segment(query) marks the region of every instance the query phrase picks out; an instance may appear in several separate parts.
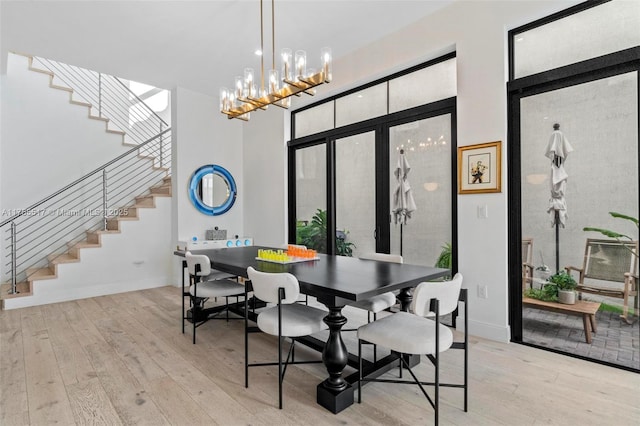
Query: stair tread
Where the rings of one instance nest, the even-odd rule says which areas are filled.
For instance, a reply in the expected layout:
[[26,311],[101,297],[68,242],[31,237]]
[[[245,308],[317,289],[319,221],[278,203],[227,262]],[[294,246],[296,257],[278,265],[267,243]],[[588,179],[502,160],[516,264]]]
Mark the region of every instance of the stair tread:
[[109,134],[110,133],[118,134],[123,136],[127,134],[123,131],[112,129],[108,129],[106,130]]
[[48,75],[53,76],[54,76],[53,72],[46,70],[45,70],[31,66],[29,66],[28,70],[32,71]]
[[48,279],[52,279],[57,277],[56,273],[46,266],[45,268],[33,269],[28,269],[27,271],[28,281],[41,280]]
[[101,246],[100,244],[96,243],[92,243],[85,241],[81,242],[79,242],[72,245],[72,248],[96,248]]
[[56,89],[66,91],[72,93],[74,90],[71,88],[54,84],[50,84],[50,87]]
[[88,108],[92,107],[92,104],[83,101],[79,101],[71,99],[70,102],[71,104],[83,106],[90,107]]
[[110,119],[103,117],[96,116],[92,115],[89,115],[89,118],[91,119],[107,122],[111,121],[110,120]]
[[58,263],[71,263],[78,262],[81,260],[80,259],[68,253],[64,253],[66,254],[59,255],[49,261],[52,261],[50,262],[55,264]]
[[15,298],[20,297],[31,296],[32,294],[31,286],[29,282],[21,282],[16,284],[16,290],[19,292],[16,294],[9,294],[11,287],[11,283],[5,283],[0,286],[0,300]]
[[131,216],[116,216],[112,218],[108,219],[111,220],[132,220],[136,220],[140,219],[138,217],[134,215],[129,215]]

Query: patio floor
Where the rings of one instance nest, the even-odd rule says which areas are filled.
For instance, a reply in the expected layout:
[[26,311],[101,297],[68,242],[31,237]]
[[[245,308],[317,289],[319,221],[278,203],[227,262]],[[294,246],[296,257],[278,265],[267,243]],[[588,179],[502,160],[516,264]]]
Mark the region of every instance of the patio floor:
[[578,316],[574,316],[523,307],[523,338],[525,342],[620,365],[640,370],[640,331],[638,318],[634,316],[636,320],[633,325],[629,325],[619,319],[619,314],[615,313],[597,311],[596,320],[598,332],[594,334],[591,344],[586,343],[584,333],[582,318]]

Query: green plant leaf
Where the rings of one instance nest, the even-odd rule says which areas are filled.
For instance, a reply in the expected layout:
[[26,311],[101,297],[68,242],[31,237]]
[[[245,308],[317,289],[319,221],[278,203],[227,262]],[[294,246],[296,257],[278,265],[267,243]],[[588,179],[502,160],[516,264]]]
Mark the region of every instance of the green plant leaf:
[[609,212],[610,215],[615,218],[619,218],[631,221],[632,222],[638,227],[639,225],[639,219],[634,217],[619,213],[615,212]]
[[610,238],[618,239],[621,238],[625,238],[631,240],[631,237],[627,236],[628,235],[618,233],[614,231],[611,231],[606,229],[590,227],[585,227],[584,226],[583,231],[589,231],[598,232]]

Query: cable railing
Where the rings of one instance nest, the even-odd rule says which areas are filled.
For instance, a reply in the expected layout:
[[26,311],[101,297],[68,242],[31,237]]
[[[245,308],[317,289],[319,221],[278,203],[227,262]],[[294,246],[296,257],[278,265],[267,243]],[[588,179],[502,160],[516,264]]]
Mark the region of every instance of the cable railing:
[[73,100],[91,104],[91,115],[109,119],[109,126],[126,133],[127,142],[138,144],[166,130],[170,126],[135,94],[129,88],[124,82],[117,77],[39,57],[32,57],[32,66],[38,68],[50,71],[54,74],[54,84],[58,80],[73,90]]
[[126,217],[136,198],[150,193],[150,188],[161,184],[171,170],[171,129],[166,129],[40,201],[24,209],[9,212],[12,216],[0,223],[0,237],[3,250],[2,266],[4,272],[2,282],[11,281],[10,295],[17,292],[17,283],[27,280],[38,270],[46,267],[55,259],[68,252],[73,245],[87,239],[88,233],[108,229],[109,220],[118,216]]

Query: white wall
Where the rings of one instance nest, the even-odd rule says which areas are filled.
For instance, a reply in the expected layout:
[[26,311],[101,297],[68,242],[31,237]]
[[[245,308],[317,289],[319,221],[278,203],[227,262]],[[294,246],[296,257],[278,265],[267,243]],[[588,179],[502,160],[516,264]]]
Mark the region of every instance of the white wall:
[[[229,237],[236,235],[244,236],[243,217],[246,184],[243,177],[243,160],[242,127],[241,122],[229,120],[218,111],[218,99],[179,87],[172,92],[172,121],[173,125],[172,168],[173,201],[172,206],[172,228],[173,248],[180,241],[190,241],[194,236],[199,240],[205,240],[205,231],[216,226],[220,229],[226,229]],[[188,194],[188,186],[192,174],[197,168],[207,164],[217,164],[227,169],[233,176],[238,189],[238,195],[235,203],[229,211],[219,216],[210,216],[202,214],[191,204]],[[180,275],[179,262],[174,260],[174,281],[177,285]]]
[[[334,94],[390,73],[430,59],[455,49],[457,53],[458,90],[457,105],[458,145],[462,146],[498,140],[506,142],[507,128],[506,89],[508,59],[507,52],[507,30],[578,3],[571,1],[542,1],[488,2],[460,1],[366,47],[334,62],[334,80],[328,89],[318,90],[320,96]],[[474,334],[504,341],[510,338],[508,319],[507,253],[507,184],[502,193],[465,195],[458,197],[459,262],[460,270],[465,276],[465,287],[470,288],[470,331]],[[279,218],[283,224],[286,211],[280,200],[284,195],[284,184],[278,192],[279,177],[246,168],[245,174],[246,183],[251,192],[249,198],[265,196],[259,193],[268,185],[273,203],[262,205],[261,217]],[[244,139],[255,147],[251,155],[273,159],[272,166],[274,171],[285,167],[284,154],[271,152],[284,140],[260,147],[256,142]],[[253,119],[247,126],[254,134],[271,133],[271,126],[279,126],[279,122],[261,122]],[[478,299],[476,289],[478,285],[488,285],[488,299]],[[485,220],[476,218],[477,206],[487,206],[489,215]],[[503,154],[503,183],[507,175],[506,149],[504,145]]]
[[122,144],[122,136],[105,132],[105,122],[89,119],[87,107],[69,104],[69,92],[53,89],[48,86],[49,75],[28,71],[28,58],[10,53],[8,61],[8,72],[3,78],[1,94],[0,138],[1,166],[0,185],[1,189],[0,208],[5,209],[18,209],[27,207],[130,149]]
[[253,237],[255,245],[279,246],[287,242],[287,211],[286,207],[287,199],[286,191],[287,183],[287,153],[284,135],[289,135],[289,114],[285,114],[281,108],[271,107],[266,111],[260,111],[252,113],[250,122],[243,124],[243,148],[245,189],[242,193],[245,208],[244,215],[244,227],[247,236]]

